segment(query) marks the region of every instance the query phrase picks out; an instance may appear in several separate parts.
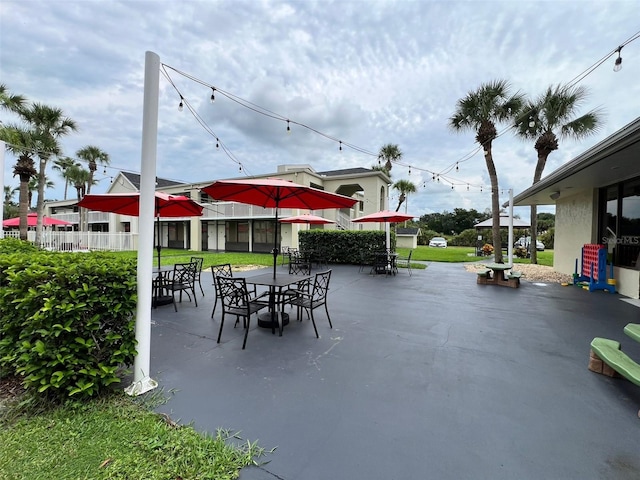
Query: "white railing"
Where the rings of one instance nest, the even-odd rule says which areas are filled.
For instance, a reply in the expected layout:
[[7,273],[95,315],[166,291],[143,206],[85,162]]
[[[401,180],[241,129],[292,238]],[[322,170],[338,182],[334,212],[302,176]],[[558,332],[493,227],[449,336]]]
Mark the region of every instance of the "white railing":
[[[275,208],[267,208],[233,202],[218,202],[220,203],[203,204],[203,211],[202,220],[216,220],[256,218],[272,219],[275,218]],[[278,214],[279,218],[284,218],[293,214],[291,209],[279,209]]]
[[[120,251],[137,250],[138,244],[138,235],[129,233],[88,232],[68,231],[44,231],[40,246],[45,249],[55,251],[84,251],[88,250],[115,251]],[[4,231],[4,236],[7,237],[19,238],[19,231]],[[27,239],[32,242],[35,242],[35,231],[30,229],[27,233]]]

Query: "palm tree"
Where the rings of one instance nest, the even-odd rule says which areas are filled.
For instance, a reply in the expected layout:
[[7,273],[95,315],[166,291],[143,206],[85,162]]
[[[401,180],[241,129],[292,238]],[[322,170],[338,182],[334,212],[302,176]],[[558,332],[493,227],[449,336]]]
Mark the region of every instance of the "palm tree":
[[3,218],[12,218],[18,216],[18,208],[13,199],[15,193],[19,191],[19,188],[8,185],[4,185]]
[[[78,202],[82,199],[87,192],[87,185],[91,177],[90,171],[81,167],[80,165],[73,165],[67,168],[67,173],[70,183],[75,187]],[[85,208],[79,208],[79,225],[80,231],[84,231],[83,229],[86,222],[85,217]]]
[[37,146],[37,155],[39,159],[38,184],[38,193],[36,210],[38,214],[36,230],[36,244],[39,244],[42,236],[42,218],[44,211],[44,195],[47,163],[50,158],[61,155],[61,147],[59,143],[60,138],[69,134],[77,129],[75,122],[71,119],[64,116],[61,109],[37,103],[33,103],[29,108],[25,108],[21,110],[20,115],[25,122],[35,131],[40,138],[40,142]]
[[[32,203],[33,192],[37,191],[38,187],[38,180],[36,177],[32,177],[28,183],[28,205],[30,210]],[[46,176],[45,183],[45,187],[48,189],[52,188],[56,185]]]
[[8,90],[5,84],[0,84],[0,108],[5,109],[12,112],[17,112],[25,105],[26,101],[25,97],[20,95],[11,95]]
[[389,177],[392,166],[392,162],[400,161],[402,157],[402,153],[397,144],[387,144],[380,148],[378,158],[379,162],[384,161],[384,165],[377,168],[378,169],[385,172]]
[[76,165],[80,165],[75,160],[69,157],[57,158],[53,163],[52,169],[60,172],[62,177],[65,181],[64,196],[64,200],[68,199],[67,198],[68,192],[68,187],[70,182],[67,173],[67,169],[71,166]]
[[405,202],[408,193],[415,193],[417,190],[415,184],[408,180],[397,180],[393,185],[393,189],[394,189],[400,192],[399,200],[397,205],[396,212],[398,212],[401,206]]
[[7,143],[7,149],[14,154],[17,158],[13,171],[14,176],[18,176],[20,181],[19,190],[19,206],[18,210],[20,219],[19,226],[19,234],[21,240],[27,240],[27,229],[28,231],[27,217],[29,209],[29,193],[28,186],[29,182],[37,173],[33,156],[35,145],[39,143],[39,140],[34,132],[15,125],[9,125],[0,127],[0,138]]
[[[527,102],[521,118],[515,124],[516,132],[522,139],[535,140],[534,148],[537,152],[537,161],[534,173],[533,184],[540,182],[549,154],[558,149],[558,139],[573,138],[578,140],[597,132],[601,124],[601,112],[596,109],[581,116],[576,116],[578,109],[589,94],[585,87],[574,87],[557,85],[548,87],[544,93],[534,101]],[[530,245],[531,263],[537,264],[537,251],[535,247],[537,239],[537,205],[531,205],[531,241]]]
[[491,184],[493,226],[492,231],[495,259],[496,263],[502,263],[502,256],[500,226],[500,212],[498,179],[492,154],[492,143],[498,136],[496,124],[508,121],[518,117],[524,102],[524,97],[520,94],[510,94],[510,86],[506,80],[496,80],[482,85],[475,91],[470,92],[463,98],[458,100],[456,112],[449,120],[449,124],[455,131],[472,130],[476,132],[475,140],[482,146],[485,160]]
[[89,194],[90,192],[91,185],[95,184],[94,179],[94,174],[97,169],[98,164],[105,166],[110,165],[110,159],[108,154],[97,147],[92,145],[89,145],[77,151],[76,154],[79,158],[88,162],[90,177],[87,185],[87,189],[86,193]]

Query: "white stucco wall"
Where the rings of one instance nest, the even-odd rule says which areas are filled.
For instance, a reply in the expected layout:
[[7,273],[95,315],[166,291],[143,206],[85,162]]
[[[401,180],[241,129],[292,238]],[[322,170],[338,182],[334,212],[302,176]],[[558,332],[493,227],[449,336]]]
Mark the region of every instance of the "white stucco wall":
[[[556,206],[555,237],[554,246],[554,269],[562,273],[573,274],[575,270],[576,259],[580,259],[583,245],[595,242],[596,214],[595,194],[592,190],[579,192],[569,197],[557,199]],[[577,267],[580,268],[580,262]]]
[[[581,191],[571,196],[559,199],[556,203],[555,238],[554,251],[554,269],[560,273],[574,274],[576,266],[576,260],[578,271],[581,267],[581,260],[582,248],[584,244],[598,243],[597,232],[597,193],[593,191]],[[616,281],[616,289],[619,294],[632,298],[640,298],[640,271],[634,269],[614,267],[614,277]]]

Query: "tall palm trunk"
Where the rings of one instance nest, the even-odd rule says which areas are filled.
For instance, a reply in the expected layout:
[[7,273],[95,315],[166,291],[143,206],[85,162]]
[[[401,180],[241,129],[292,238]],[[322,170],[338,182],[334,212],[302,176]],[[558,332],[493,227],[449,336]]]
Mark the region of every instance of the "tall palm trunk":
[[27,234],[28,226],[27,222],[29,207],[29,188],[28,186],[31,176],[26,174],[21,174],[20,176],[19,197],[19,215],[20,219],[19,226],[19,233],[20,239],[26,241],[27,239]]
[[490,144],[485,147],[484,154],[491,185],[492,225],[492,237],[494,249],[494,259],[496,263],[502,263],[503,261],[501,240],[500,223],[499,187],[497,174],[494,162],[492,156],[492,149]]

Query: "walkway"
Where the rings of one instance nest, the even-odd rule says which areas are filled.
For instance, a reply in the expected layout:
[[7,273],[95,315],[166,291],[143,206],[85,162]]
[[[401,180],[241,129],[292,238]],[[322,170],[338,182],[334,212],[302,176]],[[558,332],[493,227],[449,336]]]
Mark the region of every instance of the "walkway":
[[316,316],[321,339],[316,339],[309,321],[290,323],[281,338],[254,326],[242,351],[242,330],[225,325],[221,344],[216,344],[219,316],[210,320],[213,292],[210,275],[203,277],[206,297],[198,299],[199,307],[183,301],[176,315],[171,306],[153,310],[152,374],[166,390],[175,390],[170,401],[159,409],[185,424],[192,421],[198,430],[213,432],[218,428],[228,428],[274,452],[263,459],[269,464],[242,470],[241,480],[407,479],[411,478],[450,479],[640,479],[640,458],[638,454],[640,390],[631,383],[594,374],[587,369],[590,342],[594,335],[617,339],[631,356],[640,360],[640,346],[623,335],[624,324],[638,320],[639,309],[619,296],[557,285],[539,285],[524,281],[520,289],[500,289],[476,284],[476,276],[457,264],[431,263],[427,270],[414,270],[411,278],[403,269],[395,278],[358,273],[358,266],[334,266],[329,305],[334,327],[331,331],[322,311]]

